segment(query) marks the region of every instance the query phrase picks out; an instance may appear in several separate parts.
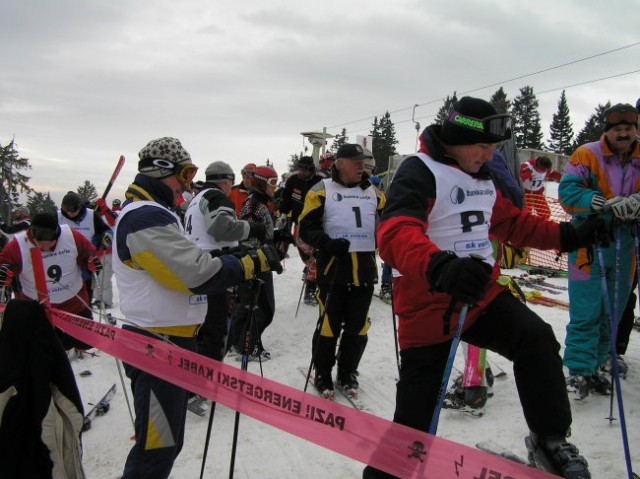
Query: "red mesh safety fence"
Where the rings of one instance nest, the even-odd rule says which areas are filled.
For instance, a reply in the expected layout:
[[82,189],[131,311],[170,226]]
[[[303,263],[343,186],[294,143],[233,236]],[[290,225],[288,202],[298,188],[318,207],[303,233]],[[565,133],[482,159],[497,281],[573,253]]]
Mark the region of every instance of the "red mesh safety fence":
[[[558,199],[536,194],[525,194],[525,208],[531,211],[534,215],[547,217],[556,222],[570,221],[571,216],[563,210]],[[525,263],[534,266],[540,266],[562,271],[567,271],[568,267],[567,262],[567,254],[563,253],[559,257],[556,251],[548,251],[529,248]]]

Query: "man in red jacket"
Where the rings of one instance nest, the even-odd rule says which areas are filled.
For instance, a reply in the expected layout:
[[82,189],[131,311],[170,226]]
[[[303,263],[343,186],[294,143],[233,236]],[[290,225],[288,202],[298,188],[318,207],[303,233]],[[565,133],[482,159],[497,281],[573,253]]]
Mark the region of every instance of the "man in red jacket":
[[[514,362],[514,372],[525,417],[535,446],[551,459],[559,474],[567,478],[590,479],[586,461],[566,439],[571,422],[571,410],[567,395],[558,343],[550,326],[497,282],[501,270],[493,258],[490,237],[518,245],[567,251],[592,244],[603,236],[607,239],[607,225],[600,218],[593,218],[576,228],[568,223],[557,224],[515,207],[494,185],[486,163],[491,160],[496,143],[511,137],[511,118],[500,114],[486,101],[465,96],[456,103],[443,125],[430,125],[421,135],[421,148],[415,156],[405,159],[398,169],[388,191],[387,202],[377,233],[377,242],[381,259],[402,274],[394,280],[394,307],[399,319],[399,339],[401,350],[401,367],[397,390],[394,421],[427,432],[435,410],[451,344],[462,304],[470,305],[461,340],[498,353]],[[363,478],[388,478],[393,476],[368,466]],[[444,313],[451,306],[456,306],[449,323]]]

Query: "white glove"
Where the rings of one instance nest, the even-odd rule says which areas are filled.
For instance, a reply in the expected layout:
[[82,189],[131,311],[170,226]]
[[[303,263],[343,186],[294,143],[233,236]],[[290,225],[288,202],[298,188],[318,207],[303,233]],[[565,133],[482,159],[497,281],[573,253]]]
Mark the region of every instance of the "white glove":
[[[596,213],[601,211],[605,208],[606,201],[604,197],[598,194],[596,194],[592,197],[591,204],[591,210]],[[622,198],[620,197],[616,197],[620,199]]]
[[620,197],[617,197],[607,201],[605,204],[605,208],[609,206],[615,218],[619,219],[621,221],[635,221],[640,213],[640,195],[635,194],[625,198],[623,197],[614,203],[612,202]]

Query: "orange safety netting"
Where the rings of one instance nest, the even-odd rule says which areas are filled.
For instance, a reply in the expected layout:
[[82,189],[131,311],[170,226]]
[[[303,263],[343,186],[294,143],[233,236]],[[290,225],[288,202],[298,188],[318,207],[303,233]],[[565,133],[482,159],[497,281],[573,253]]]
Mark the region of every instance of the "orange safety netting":
[[[531,194],[527,193],[525,196],[525,207],[535,215],[547,217],[556,222],[570,221],[571,216],[563,210],[558,199],[553,198],[537,194]],[[528,248],[525,264],[536,266],[541,266],[557,270],[566,271],[568,268],[566,252],[558,256],[557,252]]]

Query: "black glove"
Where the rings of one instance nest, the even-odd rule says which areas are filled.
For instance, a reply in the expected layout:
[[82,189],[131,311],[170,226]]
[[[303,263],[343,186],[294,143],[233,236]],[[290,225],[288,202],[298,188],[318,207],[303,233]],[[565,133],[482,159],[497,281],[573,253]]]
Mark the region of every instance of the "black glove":
[[578,225],[574,227],[571,223],[565,222],[560,224],[561,252],[571,252],[583,247],[590,247],[596,244],[606,247],[610,245],[610,230],[609,226],[605,220],[598,216],[593,215],[588,217]]
[[342,238],[336,239],[331,239],[326,242],[324,246],[324,249],[334,256],[339,257],[346,255],[349,251],[350,242],[346,239]]
[[264,224],[256,223],[249,223],[249,238],[256,238],[260,244],[264,243],[266,236],[266,228]]
[[271,271],[281,274],[283,269],[276,251],[272,246],[266,244],[256,250],[252,250],[243,256],[239,257],[243,268],[245,280],[253,279],[257,273]]
[[441,251],[432,255],[427,271],[427,277],[432,287],[435,291],[448,293],[455,299],[467,304],[473,304],[482,298],[489,282],[491,277],[492,267],[481,259],[472,257],[459,258],[453,251]]

